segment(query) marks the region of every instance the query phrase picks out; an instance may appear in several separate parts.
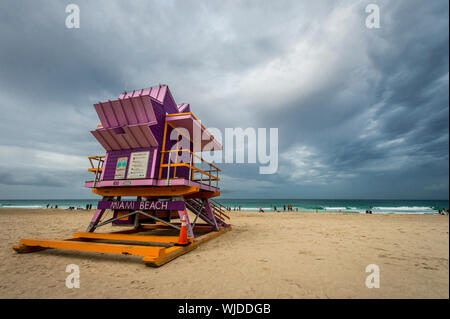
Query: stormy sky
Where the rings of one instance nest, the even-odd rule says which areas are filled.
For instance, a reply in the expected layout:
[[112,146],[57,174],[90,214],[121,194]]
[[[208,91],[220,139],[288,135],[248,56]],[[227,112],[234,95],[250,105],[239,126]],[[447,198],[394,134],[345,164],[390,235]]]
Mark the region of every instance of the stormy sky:
[[[0,199],[43,199],[96,198],[83,185],[90,177],[87,156],[104,154],[104,150],[89,132],[99,123],[93,104],[117,97],[123,91],[168,84],[177,103],[190,103],[193,112],[210,128],[278,128],[278,172],[271,175],[259,175],[259,164],[221,164],[223,197],[232,198],[336,198],[387,199],[449,199],[449,1],[212,1],[42,1],[6,0],[0,3]],[[70,2],[80,6],[80,29],[67,29],[65,8]],[[372,2],[380,7],[380,28],[366,28],[366,8]]]

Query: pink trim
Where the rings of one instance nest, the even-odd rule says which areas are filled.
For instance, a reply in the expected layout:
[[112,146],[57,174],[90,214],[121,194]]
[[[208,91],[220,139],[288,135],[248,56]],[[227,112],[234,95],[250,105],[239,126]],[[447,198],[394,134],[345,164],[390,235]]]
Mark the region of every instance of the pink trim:
[[[96,187],[106,187],[121,186],[125,187],[134,186],[154,186],[155,184],[155,180],[153,179],[144,179],[142,180],[111,180],[101,181],[97,182]],[[93,186],[93,182],[85,182],[85,187],[88,188],[92,188]]]
[[[104,181],[104,180],[97,182],[96,188],[107,187],[114,187],[121,186],[119,187],[146,186],[167,186],[167,180],[147,179],[142,179],[140,180],[108,180]],[[169,181],[171,186],[191,186],[198,187],[203,190],[211,191],[215,192],[216,191],[220,191],[220,188],[211,187],[207,185],[200,184],[195,182],[191,182],[185,179],[173,179]],[[85,183],[85,188],[92,188],[94,182],[90,181]]]

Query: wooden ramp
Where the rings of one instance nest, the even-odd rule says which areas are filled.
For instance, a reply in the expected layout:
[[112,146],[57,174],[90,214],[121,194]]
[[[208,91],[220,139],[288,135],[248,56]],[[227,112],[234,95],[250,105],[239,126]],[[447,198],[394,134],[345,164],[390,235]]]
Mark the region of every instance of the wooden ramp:
[[[219,231],[207,231],[200,236],[196,236],[195,241],[190,238],[190,244],[186,246],[177,246],[178,236],[153,235],[139,234],[140,232],[155,229],[155,227],[145,227],[140,229],[109,233],[93,233],[87,232],[74,234],[73,238],[67,239],[22,239],[19,245],[12,246],[14,250],[19,253],[29,253],[49,248],[83,251],[143,256],[142,260],[146,265],[151,266],[158,267],[196,248],[200,245],[231,230],[231,226],[227,228],[219,228]],[[207,230],[208,226],[203,228]]]

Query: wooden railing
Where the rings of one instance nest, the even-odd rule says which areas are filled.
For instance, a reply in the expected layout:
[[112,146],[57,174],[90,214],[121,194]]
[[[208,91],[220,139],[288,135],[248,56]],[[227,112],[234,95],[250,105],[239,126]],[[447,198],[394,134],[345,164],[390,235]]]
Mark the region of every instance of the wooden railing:
[[211,207],[212,207],[215,212],[215,213],[219,214],[222,218],[223,220],[225,216],[225,218],[230,219],[230,217],[224,213],[226,211],[226,207],[220,203],[212,199],[209,199]]
[[[221,204],[213,201],[219,205],[213,204],[211,199],[209,199],[209,203],[213,212],[215,216],[223,221],[225,221],[225,217],[226,219],[230,219],[230,217],[224,213],[222,209],[218,206],[218,205],[223,206]],[[189,198],[189,203],[194,206],[197,210],[201,209],[203,206],[201,200],[193,198],[191,198],[190,200]]]
[[93,183],[94,182],[93,188],[94,187],[95,187],[97,182],[100,180],[101,174],[103,170],[104,160],[105,156],[90,156],[88,158],[91,165],[91,168],[88,168],[88,171],[93,172],[95,175]]
[[[218,174],[221,170],[213,164],[208,162],[198,155],[188,149],[180,149],[178,150],[171,150],[161,151],[161,161],[159,175],[159,179],[166,178],[167,180],[181,178],[181,177],[177,176],[177,167],[189,167],[188,180],[211,186],[218,187],[218,183],[220,180]],[[188,163],[181,161],[180,163],[180,159],[186,159],[182,154],[189,154],[189,161]],[[163,177],[163,168],[167,168],[166,175]],[[167,157],[167,162],[165,162],[165,154],[169,154]],[[196,159],[198,159],[200,163],[196,163]]]

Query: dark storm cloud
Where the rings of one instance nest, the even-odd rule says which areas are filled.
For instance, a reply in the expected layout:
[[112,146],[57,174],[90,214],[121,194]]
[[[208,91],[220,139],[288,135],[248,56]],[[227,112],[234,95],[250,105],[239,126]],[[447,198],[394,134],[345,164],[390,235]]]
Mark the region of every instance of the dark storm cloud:
[[60,187],[69,186],[57,177],[52,175],[51,172],[41,173],[43,172],[31,173],[23,173],[20,175],[15,175],[10,171],[4,170],[6,171],[0,171],[0,184],[11,186],[17,186],[15,185],[24,186],[39,186],[43,185],[51,187]]
[[[2,155],[0,196],[12,198],[23,189],[39,197],[71,195],[84,198],[89,193],[81,189],[85,175],[84,157],[104,152],[89,132],[98,122],[92,104],[100,100],[112,99],[122,92],[164,83],[169,85],[178,103],[190,102],[193,110],[207,125],[215,127],[279,127],[279,172],[273,175],[258,175],[258,165],[224,165],[224,188],[229,197],[257,197],[269,193],[274,197],[448,197],[448,1],[401,1],[391,2],[377,1],[381,9],[381,29],[367,29],[364,24],[366,2],[334,1],[301,2],[297,1],[206,1],[71,1],[81,6],[81,28],[76,30],[65,29],[65,3],[58,1],[5,1],[0,4],[0,98],[1,120],[0,151]],[[32,187],[41,180],[48,185],[59,186],[51,191]]]
[[[411,176],[415,177],[415,192],[420,196],[420,187],[427,184],[440,183],[441,189],[437,196],[447,197],[448,185],[448,28],[447,3],[437,3],[427,6],[418,2],[408,2],[390,9],[387,4],[382,6],[382,21],[392,21],[382,25],[381,31],[365,30],[370,42],[356,35],[350,44],[356,47],[368,42],[368,60],[361,65],[350,63],[348,69],[329,75],[332,79],[326,89],[306,97],[291,101],[283,111],[275,110],[279,115],[268,116],[273,122],[283,117],[282,134],[285,145],[281,149],[294,148],[298,145],[309,145],[318,155],[316,161],[322,164],[321,174],[313,175],[316,182],[338,183],[343,180],[337,175],[345,173],[358,176],[351,182],[366,181],[366,187],[374,188],[373,179],[383,180],[386,194],[394,191],[393,181],[395,177],[400,188],[408,189],[402,196],[408,196],[407,192],[411,192]],[[367,81],[371,85],[362,90],[351,81],[356,77],[359,82]],[[346,64],[354,54],[344,55],[342,65]],[[363,73],[354,72],[358,66],[370,71]],[[342,95],[346,91],[354,94]]]

